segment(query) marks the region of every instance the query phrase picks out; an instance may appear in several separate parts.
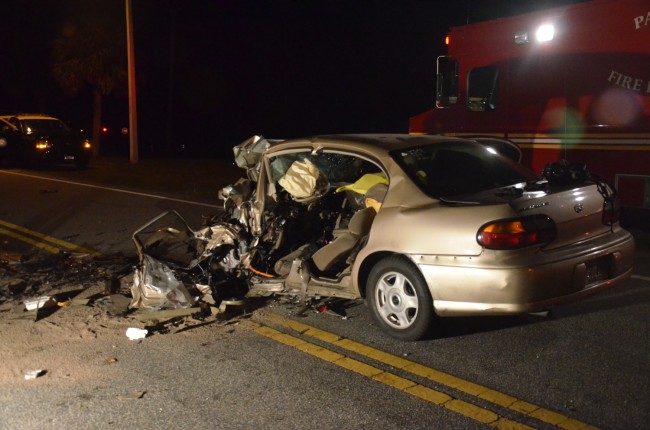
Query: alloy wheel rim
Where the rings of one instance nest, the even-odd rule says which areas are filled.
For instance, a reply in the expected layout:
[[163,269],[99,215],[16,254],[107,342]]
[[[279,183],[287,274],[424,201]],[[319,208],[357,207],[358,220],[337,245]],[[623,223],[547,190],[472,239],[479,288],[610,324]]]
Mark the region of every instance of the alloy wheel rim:
[[377,284],[375,299],[379,313],[382,319],[392,327],[399,329],[405,329],[411,326],[415,322],[418,312],[419,305],[417,295],[413,286],[409,279],[399,272],[387,272],[381,276]]

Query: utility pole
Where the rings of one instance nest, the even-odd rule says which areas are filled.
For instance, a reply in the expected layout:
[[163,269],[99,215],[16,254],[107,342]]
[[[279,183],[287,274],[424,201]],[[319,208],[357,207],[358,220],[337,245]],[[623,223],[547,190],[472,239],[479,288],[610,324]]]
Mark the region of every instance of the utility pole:
[[169,48],[169,77],[168,90],[167,113],[166,140],[166,147],[167,155],[171,156],[173,152],[172,142],[173,140],[173,119],[174,91],[175,69],[175,53],[176,11],[175,3],[173,1],[170,8],[170,17],[171,25]]
[[133,34],[133,24],[131,0],[125,0],[126,4],[126,16],[127,38],[128,72],[129,111],[130,145],[130,163],[138,163],[138,143],[137,120],[136,95],[135,64]]

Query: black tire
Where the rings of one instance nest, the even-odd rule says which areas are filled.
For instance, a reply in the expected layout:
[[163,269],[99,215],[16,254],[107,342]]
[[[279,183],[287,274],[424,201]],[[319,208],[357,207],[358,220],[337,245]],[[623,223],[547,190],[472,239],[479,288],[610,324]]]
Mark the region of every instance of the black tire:
[[431,295],[422,274],[409,260],[400,256],[392,256],[379,261],[370,272],[366,298],[374,318],[385,332],[398,339],[411,341],[421,339],[430,332],[433,326],[435,317]]

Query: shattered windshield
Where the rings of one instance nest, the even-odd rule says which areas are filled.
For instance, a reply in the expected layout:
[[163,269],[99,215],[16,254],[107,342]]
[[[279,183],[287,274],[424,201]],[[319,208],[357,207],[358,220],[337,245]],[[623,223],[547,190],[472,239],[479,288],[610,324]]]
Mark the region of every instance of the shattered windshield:
[[437,198],[473,194],[484,191],[517,184],[535,179],[535,175],[524,167],[498,154],[494,149],[468,142],[449,142],[445,143],[421,146],[395,151],[391,155],[417,185],[431,197]]
[[327,153],[313,154],[310,152],[300,152],[276,156],[271,159],[271,172],[274,183],[276,182],[286,174],[288,170],[295,161],[302,161],[306,159],[315,165],[320,173],[322,173],[330,183],[334,184],[343,183],[353,183],[364,173],[378,172],[380,169],[372,163],[363,159],[351,155],[336,153]]

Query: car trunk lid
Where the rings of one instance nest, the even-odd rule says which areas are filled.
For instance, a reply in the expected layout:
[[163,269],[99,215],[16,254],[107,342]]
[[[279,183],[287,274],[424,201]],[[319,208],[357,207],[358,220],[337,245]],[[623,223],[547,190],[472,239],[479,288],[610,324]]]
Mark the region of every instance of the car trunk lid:
[[604,219],[603,212],[606,206],[606,199],[612,192],[606,185],[586,182],[580,185],[562,186],[551,186],[545,191],[524,191],[521,197],[511,200],[510,205],[519,216],[539,215],[545,215],[551,218],[556,226],[556,238],[544,248],[553,249],[561,247],[607,233],[611,231],[611,226]]

